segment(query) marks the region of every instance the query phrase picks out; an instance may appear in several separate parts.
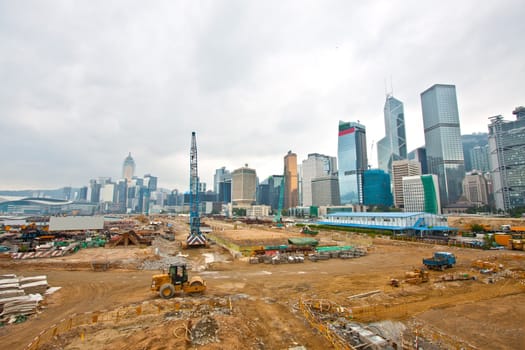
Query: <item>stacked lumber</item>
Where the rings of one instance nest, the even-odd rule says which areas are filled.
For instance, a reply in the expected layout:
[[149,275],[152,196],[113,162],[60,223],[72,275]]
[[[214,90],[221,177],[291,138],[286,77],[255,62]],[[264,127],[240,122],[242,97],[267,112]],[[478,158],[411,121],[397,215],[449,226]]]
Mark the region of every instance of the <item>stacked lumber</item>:
[[0,308],[1,306],[1,300],[3,299],[15,297],[20,296],[25,294],[23,290],[20,289],[18,277],[17,279],[15,275],[4,275],[0,277]]
[[0,321],[11,320],[20,315],[28,315],[36,313],[39,302],[44,299],[42,296],[46,291],[48,287],[47,276],[20,277],[11,274],[7,275],[0,275]]
[[47,280],[47,276],[43,275],[42,276],[26,277],[19,278],[20,288],[24,290],[25,294],[39,294],[43,295],[48,287]]
[[11,316],[26,315],[35,314],[39,303],[44,298],[39,294],[31,294],[17,297],[2,299],[0,301],[1,303],[3,299],[2,310],[0,314],[0,319],[4,320],[10,318]]
[[14,297],[21,296],[25,295],[24,290],[18,289],[7,289],[9,290],[4,290],[0,291],[0,300],[4,298],[10,298]]

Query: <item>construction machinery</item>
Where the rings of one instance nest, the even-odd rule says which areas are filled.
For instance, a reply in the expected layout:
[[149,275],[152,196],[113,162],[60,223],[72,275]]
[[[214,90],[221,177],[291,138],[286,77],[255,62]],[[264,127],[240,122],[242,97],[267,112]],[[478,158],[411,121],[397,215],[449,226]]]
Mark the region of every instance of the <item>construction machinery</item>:
[[168,273],[159,274],[152,276],[151,290],[158,293],[162,298],[167,299],[172,298],[176,294],[182,292],[189,294],[194,294],[203,293],[206,289],[206,282],[199,276],[188,277],[187,267],[185,263],[178,263],[170,266]]
[[198,192],[199,188],[197,152],[196,139],[196,133],[192,132],[190,156],[190,215],[189,220],[190,228],[190,232],[186,240],[186,247],[199,247],[206,246],[207,241],[205,236],[201,231],[200,227],[199,204],[199,197]]
[[427,270],[421,269],[417,269],[417,268],[412,271],[405,272],[405,278],[404,282],[411,284],[418,284],[422,283],[430,281],[429,280],[429,274]]
[[423,263],[428,269],[439,270],[443,270],[446,268],[452,268],[456,263],[456,259],[454,254],[449,252],[435,252],[432,258],[423,259]]
[[308,225],[306,225],[302,227],[300,231],[301,233],[311,235],[316,235],[320,232],[319,231],[311,229]]

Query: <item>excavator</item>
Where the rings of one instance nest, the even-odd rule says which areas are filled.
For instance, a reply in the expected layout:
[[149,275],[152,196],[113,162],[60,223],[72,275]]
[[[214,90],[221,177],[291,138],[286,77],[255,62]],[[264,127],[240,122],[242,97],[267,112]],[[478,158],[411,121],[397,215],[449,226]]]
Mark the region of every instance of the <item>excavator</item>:
[[153,275],[152,278],[151,290],[159,293],[160,297],[167,299],[174,297],[176,293],[183,292],[187,294],[196,294],[203,293],[206,289],[206,282],[199,276],[188,277],[187,268],[186,263],[177,263],[179,264],[174,264],[169,267],[168,273]]

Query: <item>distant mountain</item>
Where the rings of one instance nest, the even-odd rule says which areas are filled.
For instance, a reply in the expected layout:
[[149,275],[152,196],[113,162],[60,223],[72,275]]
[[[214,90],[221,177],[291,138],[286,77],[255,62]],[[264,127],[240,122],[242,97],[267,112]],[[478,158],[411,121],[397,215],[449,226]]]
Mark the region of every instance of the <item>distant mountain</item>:
[[25,197],[46,198],[61,199],[65,199],[72,198],[75,192],[79,192],[79,188],[67,188],[68,190],[66,192],[66,188],[58,188],[60,189],[42,190],[38,189],[32,190],[0,190],[0,196]]

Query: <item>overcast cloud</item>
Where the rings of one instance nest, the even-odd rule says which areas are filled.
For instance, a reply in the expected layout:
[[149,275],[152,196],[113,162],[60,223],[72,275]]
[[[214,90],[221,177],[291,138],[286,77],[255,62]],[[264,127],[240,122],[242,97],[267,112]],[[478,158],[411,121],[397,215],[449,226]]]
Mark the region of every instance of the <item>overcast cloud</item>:
[[0,0],[0,189],[56,188],[68,185],[81,187],[100,175],[120,179],[123,160],[130,151],[136,162],[136,175],[152,174],[159,177],[159,187],[186,190],[189,185],[189,157],[192,130],[197,132],[200,179],[213,188],[213,171],[225,165],[230,171],[247,164],[256,170],[260,180],[283,171],[283,158],[289,149],[297,153],[299,163],[314,152],[337,156],[337,121],[359,121],[367,127],[369,158],[373,166],[377,166],[375,143],[384,136],[383,110],[386,81],[392,81],[394,96],[404,102],[409,151],[424,144],[420,93],[435,83],[456,84],[462,134],[487,131],[488,117],[500,114],[511,120],[514,107],[525,104],[525,7],[522,1],[298,1],[48,1]]

